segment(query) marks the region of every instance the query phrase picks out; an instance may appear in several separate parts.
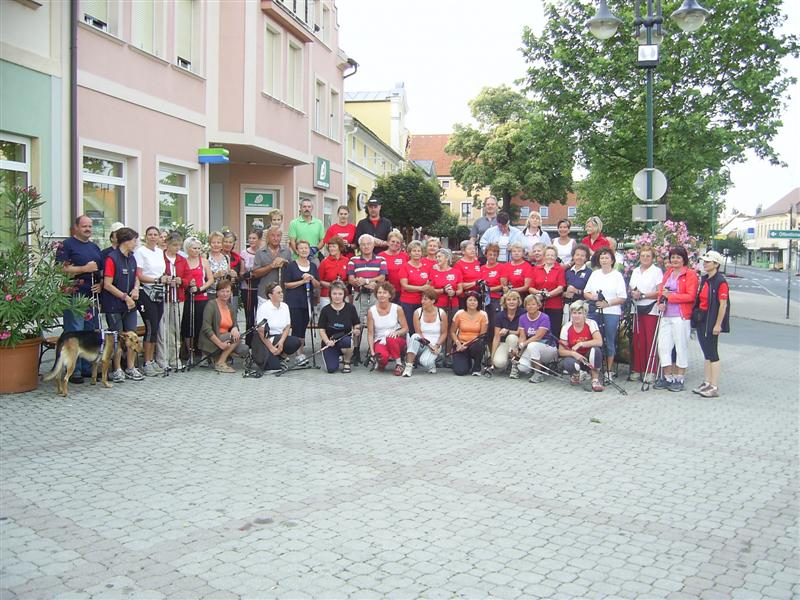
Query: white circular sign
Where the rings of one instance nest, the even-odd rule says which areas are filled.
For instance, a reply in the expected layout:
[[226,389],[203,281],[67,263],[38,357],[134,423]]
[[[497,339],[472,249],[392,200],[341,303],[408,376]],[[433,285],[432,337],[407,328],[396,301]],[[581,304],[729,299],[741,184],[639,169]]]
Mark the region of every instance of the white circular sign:
[[[658,200],[665,194],[667,187],[667,180],[663,172],[657,169],[652,169],[652,196],[651,200]],[[642,169],[634,176],[632,184],[634,194],[641,200],[648,201],[647,192],[647,175],[648,169]]]

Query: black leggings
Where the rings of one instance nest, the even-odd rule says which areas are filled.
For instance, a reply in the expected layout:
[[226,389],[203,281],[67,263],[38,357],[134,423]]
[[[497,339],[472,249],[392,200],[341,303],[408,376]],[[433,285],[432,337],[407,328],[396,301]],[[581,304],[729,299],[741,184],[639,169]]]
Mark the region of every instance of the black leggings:
[[163,302],[156,302],[152,300],[144,289],[140,290],[139,303],[140,312],[145,326],[145,333],[143,341],[146,342],[156,343],[158,331],[164,310],[164,306]]
[[[260,335],[256,334],[253,339],[253,343],[251,346],[253,359],[259,367],[265,370],[277,370],[281,368],[281,356],[273,354],[265,345],[262,340]],[[299,350],[301,343],[300,339],[292,335],[288,335],[284,343],[283,354],[290,356]],[[274,346],[282,336],[275,335],[270,338]]]
[[309,322],[309,313],[308,308],[305,307],[301,308],[290,308],[291,335],[303,341],[304,341]]
[[470,344],[466,350],[459,352],[454,352],[452,368],[454,374],[461,376],[469,374],[471,372],[481,372],[482,360],[485,348],[485,343],[482,339]]
[[[242,300],[244,304],[244,309],[246,321],[246,329],[250,330],[255,324],[255,317],[258,305],[258,300],[257,289],[244,289],[242,292]],[[254,335],[256,335],[254,331],[250,331],[246,337],[246,343],[250,346]]]
[[696,329],[697,334],[697,338],[705,359],[711,362],[717,362],[720,360],[718,352],[718,335],[713,335],[713,325],[707,321],[708,313],[704,311],[701,321]]
[[563,318],[563,308],[555,309],[551,308],[549,309],[544,309],[543,311],[549,318],[551,326],[550,329],[550,333],[554,335],[557,339],[560,336]]
[[188,297],[184,304],[181,326],[181,336],[185,339],[192,337],[194,341],[194,347],[197,348],[197,340],[200,334],[202,327],[204,310],[208,300],[194,300],[194,331],[191,330],[191,314],[190,316],[192,302]]

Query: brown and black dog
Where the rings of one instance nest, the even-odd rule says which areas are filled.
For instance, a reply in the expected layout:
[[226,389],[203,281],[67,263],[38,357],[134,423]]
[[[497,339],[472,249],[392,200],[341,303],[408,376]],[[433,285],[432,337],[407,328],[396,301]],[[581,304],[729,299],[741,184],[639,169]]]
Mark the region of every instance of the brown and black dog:
[[108,380],[108,371],[112,360],[116,355],[121,353],[123,343],[127,352],[142,353],[142,348],[137,332],[123,332],[119,334],[121,343],[115,349],[114,332],[106,331],[104,345],[102,338],[103,334],[99,331],[62,332],[57,344],[55,362],[52,370],[43,377],[43,381],[48,381],[57,377],[57,390],[60,395],[67,396],[68,392],[68,381],[74,371],[79,357],[92,362],[92,372],[91,383],[95,385],[97,378],[98,362],[101,366],[101,380],[104,386],[108,388],[114,387]]

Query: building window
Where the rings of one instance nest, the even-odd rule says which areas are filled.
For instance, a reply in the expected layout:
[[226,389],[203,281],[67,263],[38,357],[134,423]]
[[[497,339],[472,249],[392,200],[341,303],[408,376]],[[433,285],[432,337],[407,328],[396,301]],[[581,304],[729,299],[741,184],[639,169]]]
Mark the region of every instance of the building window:
[[328,129],[330,137],[338,141],[340,136],[339,131],[339,124],[341,111],[340,100],[340,95],[337,91],[331,90],[330,95],[330,116],[329,129]]
[[175,37],[176,57],[176,64],[182,68],[196,73],[200,73],[200,51],[201,45],[200,34],[201,30],[199,18],[199,5],[193,0],[176,0],[175,7],[176,33]]
[[[0,133],[0,225],[4,229],[11,226],[13,221],[6,216],[9,208],[9,199],[7,195],[15,187],[27,187],[30,183],[30,140],[3,133]],[[11,241],[11,235],[2,231],[0,235],[0,243],[7,243]]]
[[159,199],[159,228],[169,228],[172,223],[189,223],[188,214],[189,180],[188,173],[184,170],[162,164],[159,169],[158,187]]
[[335,199],[326,197],[324,198],[323,213],[323,223],[326,230],[333,224],[333,220],[335,216],[336,210],[339,202]]
[[355,135],[356,134],[353,134],[351,140],[351,159],[355,159],[356,152],[357,146],[357,139]]
[[281,52],[281,33],[268,25],[265,32],[265,53],[264,62],[265,66],[264,83],[264,92],[276,98],[280,97]]
[[301,111],[303,107],[302,98],[303,62],[302,48],[294,42],[289,42],[288,61],[287,91],[286,102],[291,106]]
[[314,130],[320,133],[325,133],[324,129],[326,112],[325,99],[326,85],[321,81],[317,79],[315,87],[314,121]]
[[525,219],[529,218],[530,212],[530,207],[528,206],[522,206],[520,209],[520,218]]
[[331,34],[331,12],[327,5],[323,3],[322,8],[321,29],[322,39],[325,44],[330,46]]
[[543,206],[539,208],[539,212],[543,220],[548,218],[549,216],[549,207],[545,206]]
[[163,45],[163,4],[149,0],[131,3],[132,33],[132,45],[151,54],[158,56],[164,56]]
[[567,214],[568,218],[573,218],[576,216],[577,212],[577,207],[575,206],[568,206],[567,209]]
[[368,151],[366,143],[363,145],[362,152],[362,164],[366,169],[368,166],[367,159],[367,155]]
[[472,203],[470,202],[462,202],[461,205],[461,215],[467,217],[469,217],[471,213]]
[[450,187],[450,180],[446,179],[442,179],[444,180],[441,180],[441,185],[443,189],[448,190]]
[[95,236],[103,241],[108,238],[111,224],[117,221],[124,222],[124,210],[126,183],[126,158],[96,153],[87,150],[83,158],[83,199],[82,212],[93,219]]
[[117,12],[118,8],[116,2],[109,2],[109,0],[81,0],[80,5],[81,14],[79,18],[89,25],[95,28],[113,35],[117,35],[118,16]]

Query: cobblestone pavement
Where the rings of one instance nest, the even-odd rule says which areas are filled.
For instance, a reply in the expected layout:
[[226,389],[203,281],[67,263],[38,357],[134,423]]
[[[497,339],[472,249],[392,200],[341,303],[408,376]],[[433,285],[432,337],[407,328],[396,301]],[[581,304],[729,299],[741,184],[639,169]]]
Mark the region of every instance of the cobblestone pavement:
[[[205,370],[103,388],[74,385],[69,400],[57,398],[48,384],[31,394],[0,398],[2,486],[0,497],[0,598],[381,598],[799,598],[800,592],[798,554],[798,377],[796,348],[772,350],[733,338],[723,340],[724,396],[717,400],[659,391],[641,392],[629,382],[629,394],[584,392],[552,380],[543,383],[416,373],[410,380],[360,369],[349,375],[305,371],[257,380]],[[779,328],[764,323],[764,341]],[[693,369],[688,384],[697,384],[698,368]],[[693,341],[693,366],[701,358]]]

